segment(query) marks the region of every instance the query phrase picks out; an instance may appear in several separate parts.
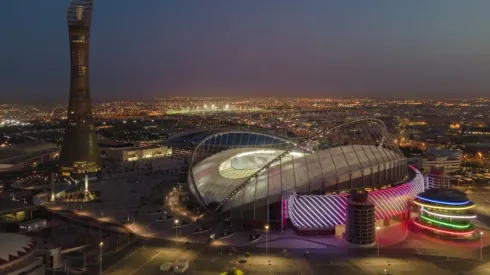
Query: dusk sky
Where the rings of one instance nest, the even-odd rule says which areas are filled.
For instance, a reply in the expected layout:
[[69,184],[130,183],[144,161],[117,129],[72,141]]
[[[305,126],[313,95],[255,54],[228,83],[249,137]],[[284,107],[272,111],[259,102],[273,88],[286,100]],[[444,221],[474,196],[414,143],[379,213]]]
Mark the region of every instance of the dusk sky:
[[[323,96],[404,97],[408,96],[461,97],[490,96],[490,1],[486,0],[337,0],[194,0],[95,0],[92,24],[90,77],[92,98],[96,100],[115,99],[141,99],[170,96]],[[47,101],[67,102],[69,90],[69,49],[66,18],[67,0],[0,0],[0,102]]]

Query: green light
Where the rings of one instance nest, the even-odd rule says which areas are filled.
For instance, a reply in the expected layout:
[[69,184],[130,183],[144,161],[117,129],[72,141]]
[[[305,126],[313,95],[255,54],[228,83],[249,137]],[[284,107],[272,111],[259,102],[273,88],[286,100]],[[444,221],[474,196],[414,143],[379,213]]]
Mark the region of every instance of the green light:
[[466,225],[458,225],[444,222],[429,218],[424,216],[419,216],[422,218],[426,220],[434,223],[451,227],[455,228],[464,229],[468,228],[472,225],[469,223]]

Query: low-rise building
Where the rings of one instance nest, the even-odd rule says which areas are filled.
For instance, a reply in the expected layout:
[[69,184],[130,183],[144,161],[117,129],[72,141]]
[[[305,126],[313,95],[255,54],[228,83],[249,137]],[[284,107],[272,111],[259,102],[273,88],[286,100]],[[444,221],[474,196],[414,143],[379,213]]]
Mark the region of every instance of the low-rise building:
[[444,168],[442,167],[431,167],[430,171],[425,177],[425,187],[427,191],[427,189],[436,188],[442,188],[451,189],[451,183],[450,178],[445,175]]
[[432,167],[442,167],[446,173],[451,173],[456,171],[460,169],[462,161],[463,155],[461,151],[459,150],[441,149],[429,148],[426,153],[422,157],[422,161],[421,165],[424,172],[429,172]]
[[33,219],[33,213],[36,209],[36,206],[28,203],[25,201],[21,201],[9,199],[0,199],[0,225],[13,224],[18,224],[25,221]]
[[134,161],[164,157],[172,156],[172,148],[165,146],[149,146],[147,147],[137,147],[115,148],[107,149],[106,152],[107,158],[111,160],[119,161],[123,162],[128,161]]
[[49,143],[41,141],[34,141],[31,142],[4,147],[0,147],[0,171],[12,171],[19,170],[30,167],[34,167],[41,163],[57,159],[59,155],[60,150],[55,143]]
[[47,227],[47,223],[46,219],[42,219],[36,218],[38,219],[35,219],[20,223],[20,225],[19,226],[21,231],[26,232],[32,232],[36,231],[41,230]]

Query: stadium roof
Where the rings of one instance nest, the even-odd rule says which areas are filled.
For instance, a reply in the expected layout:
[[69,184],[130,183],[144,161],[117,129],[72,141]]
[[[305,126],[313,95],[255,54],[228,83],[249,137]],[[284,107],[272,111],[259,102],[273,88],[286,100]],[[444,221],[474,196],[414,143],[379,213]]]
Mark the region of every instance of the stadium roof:
[[[236,199],[230,202],[232,205],[246,203],[269,196],[291,191],[311,183],[321,182],[325,179],[332,179],[344,177],[352,174],[353,179],[371,174],[371,167],[381,166],[380,170],[384,170],[384,164],[404,159],[402,155],[381,147],[370,145],[347,145],[323,150],[313,154],[307,154],[291,152],[278,163],[261,173],[236,195]],[[191,169],[198,191],[206,204],[213,202],[221,202],[240,185],[264,166],[285,151],[281,150],[269,150],[262,148],[252,148],[236,148],[223,151],[206,158]]]

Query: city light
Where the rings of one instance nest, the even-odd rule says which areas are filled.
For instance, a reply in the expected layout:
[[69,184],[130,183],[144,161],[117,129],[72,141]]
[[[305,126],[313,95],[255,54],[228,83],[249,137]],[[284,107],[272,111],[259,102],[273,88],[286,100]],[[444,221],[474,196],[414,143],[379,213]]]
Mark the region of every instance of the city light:
[[[490,238],[482,239],[490,224],[484,217],[490,210],[490,81],[479,79],[490,71],[490,58],[482,58],[490,40],[488,4],[466,5],[465,1],[435,8],[422,1],[381,6],[328,3],[248,3],[253,1],[231,1],[210,4],[197,1],[180,5],[155,0],[152,7],[135,1],[127,6],[114,1],[99,7],[104,20],[92,20],[93,0],[69,0],[68,9],[38,10],[28,1],[5,6],[7,34],[8,58],[2,59],[2,101],[0,105],[0,173],[1,221],[19,227],[19,232],[0,233],[0,274],[16,274],[21,272],[93,274],[305,274],[371,274],[490,273]],[[94,47],[115,53],[91,56],[89,49]],[[59,33],[40,30],[64,28],[63,45]],[[40,16],[59,18],[56,27]],[[462,32],[454,23],[466,23],[467,31]],[[61,230],[43,230],[49,225]],[[452,39],[440,40],[445,33]]]

